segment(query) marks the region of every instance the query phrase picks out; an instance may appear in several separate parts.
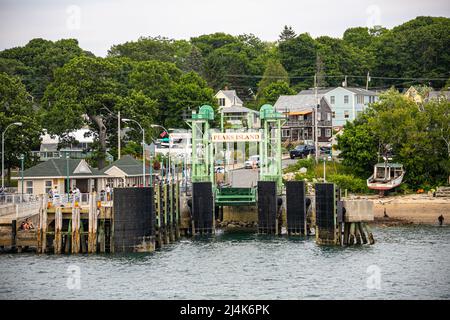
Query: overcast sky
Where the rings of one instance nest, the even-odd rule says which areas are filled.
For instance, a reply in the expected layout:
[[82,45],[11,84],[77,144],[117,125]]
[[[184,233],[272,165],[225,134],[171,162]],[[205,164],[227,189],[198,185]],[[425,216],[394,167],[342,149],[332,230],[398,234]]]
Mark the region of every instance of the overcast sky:
[[218,32],[225,32],[235,35],[246,33],[252,33],[264,40],[275,41],[284,25],[291,25],[297,33],[309,32],[313,37],[324,35],[341,37],[346,28],[357,26],[371,26],[379,24],[389,28],[421,15],[450,17],[450,0],[362,0],[356,1],[342,0],[338,1],[314,0],[301,1],[289,0],[146,0],[84,0],[80,1],[54,0],[0,0],[0,50],[11,47],[24,45],[31,39],[38,37],[53,40],[64,38],[78,38],[81,47],[101,56],[105,56],[111,45],[137,39],[141,36],[164,36],[177,39],[186,39],[203,34]]

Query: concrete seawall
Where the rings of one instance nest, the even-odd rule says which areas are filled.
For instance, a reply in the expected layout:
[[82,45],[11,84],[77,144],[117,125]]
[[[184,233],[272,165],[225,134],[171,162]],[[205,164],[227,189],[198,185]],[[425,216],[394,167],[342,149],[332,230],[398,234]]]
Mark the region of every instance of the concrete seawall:
[[409,195],[407,196],[390,197],[375,199],[370,199],[373,201],[374,205],[373,209],[375,218],[379,219],[384,217],[384,209],[389,217],[386,221],[393,219],[403,220],[406,222],[417,224],[438,224],[438,217],[442,214],[444,217],[444,225],[450,225],[450,198],[435,198],[427,196],[415,195]]

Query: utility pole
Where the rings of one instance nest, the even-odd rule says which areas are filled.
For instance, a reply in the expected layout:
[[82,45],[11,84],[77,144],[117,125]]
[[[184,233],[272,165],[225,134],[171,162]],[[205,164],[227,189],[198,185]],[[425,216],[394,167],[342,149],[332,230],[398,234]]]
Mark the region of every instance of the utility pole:
[[369,71],[367,72],[366,85],[366,90],[368,90],[369,84],[370,80],[371,82]]
[[121,114],[119,110],[118,112],[118,159],[122,158],[121,157]]
[[314,130],[315,158],[316,163],[318,163],[318,153],[319,155],[318,146],[318,136],[317,138],[318,132],[318,123],[317,121],[318,117],[317,112],[318,114],[318,109],[317,107],[319,103],[318,99],[317,80],[317,74],[315,74],[314,77],[314,85],[315,99],[316,103],[314,107]]

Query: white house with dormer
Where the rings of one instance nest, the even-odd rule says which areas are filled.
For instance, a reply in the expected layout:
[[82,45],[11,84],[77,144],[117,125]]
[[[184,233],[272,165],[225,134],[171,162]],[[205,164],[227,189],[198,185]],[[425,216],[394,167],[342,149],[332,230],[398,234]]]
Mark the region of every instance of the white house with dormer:
[[244,126],[250,128],[260,128],[259,114],[260,113],[252,109],[247,108],[243,106],[243,102],[238,96],[235,90],[219,90],[214,97],[218,100],[219,112],[223,117],[224,121],[230,125],[234,128],[239,128]]

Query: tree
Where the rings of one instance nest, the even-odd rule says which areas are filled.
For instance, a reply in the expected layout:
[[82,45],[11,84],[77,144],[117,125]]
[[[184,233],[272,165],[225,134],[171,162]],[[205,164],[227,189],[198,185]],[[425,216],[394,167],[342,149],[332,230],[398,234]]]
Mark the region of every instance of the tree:
[[186,125],[183,120],[183,115],[189,116],[190,110],[196,109],[202,105],[207,104],[215,107],[216,101],[214,98],[214,91],[208,87],[206,81],[194,72],[190,72],[181,76],[180,80],[173,87],[169,95],[169,101],[168,116],[165,120],[166,127],[185,127]]
[[313,82],[313,78],[315,71],[315,67],[317,52],[317,45],[315,40],[307,33],[303,33],[295,38],[284,41],[279,44],[279,50],[280,60],[283,66],[287,71],[291,79],[291,84],[298,89],[308,88],[312,86]]
[[157,60],[163,62],[168,62],[176,64],[180,68],[182,68],[186,61],[192,50],[192,46],[187,40],[176,40],[158,36],[159,37],[141,37],[136,41],[132,41],[112,46],[108,53],[108,57],[126,57],[136,61],[142,61]]
[[202,75],[203,71],[203,66],[204,60],[200,50],[197,47],[193,46],[189,55],[187,58],[185,63],[183,67],[183,70],[188,72],[192,71]]
[[264,72],[263,77],[259,83],[258,84],[258,94],[271,83],[279,81],[283,81],[289,84],[289,76],[287,72],[282,65],[278,60],[271,59],[267,61],[267,63],[266,68]]
[[380,96],[380,100],[369,107],[368,111],[354,121],[346,124],[342,135],[338,136],[338,147],[342,152],[343,163],[363,178],[369,175],[373,165],[377,160],[377,154],[386,156],[388,151],[392,156],[394,161],[403,164],[406,171],[404,182],[415,188],[429,187],[445,183],[450,173],[450,158],[448,146],[445,141],[450,139],[449,116],[450,104],[445,100],[433,100],[425,104],[423,109],[403,95],[394,90],[389,90],[388,92]]
[[8,171],[8,180],[10,180],[10,167],[21,165],[19,159],[21,154],[25,154],[25,164],[27,167],[33,164],[35,159],[32,158],[31,151],[35,147],[39,146],[40,138],[42,130],[35,112],[32,107],[31,101],[25,87],[18,78],[9,76],[1,71],[0,76],[0,134],[3,133],[7,126],[15,122],[22,122],[22,126],[11,126],[5,134],[5,167]]
[[160,124],[165,123],[165,119],[170,116],[168,109],[169,97],[174,87],[179,80],[183,72],[172,63],[166,63],[153,60],[151,61],[145,61],[137,63],[135,65],[129,76],[130,86],[136,90],[141,91],[149,98],[156,101],[156,106],[159,111],[158,116],[154,119]]
[[[43,97],[46,87],[54,78],[54,71],[75,57],[86,55],[92,56],[92,54],[81,49],[78,44],[78,41],[74,39],[64,39],[54,42],[38,38],[30,41],[23,47],[17,47],[5,50],[0,53],[0,58],[8,59],[7,63],[11,66],[11,63],[16,66],[11,69],[9,74],[19,76],[30,94],[38,101]],[[15,62],[10,61],[15,59]]]
[[153,117],[156,113],[155,102],[139,90],[131,89],[125,95],[120,90],[120,85],[117,81],[117,74],[121,67],[113,62],[117,61],[100,58],[94,58],[82,56],[72,60],[55,73],[55,81],[49,85],[45,93],[43,106],[45,110],[44,122],[48,128],[49,133],[64,136],[73,130],[86,126],[95,132],[95,136],[98,146],[96,161],[101,169],[105,164],[105,156],[108,145],[108,139],[111,133],[108,129],[110,123],[109,118],[112,112],[122,111],[122,117],[136,118],[139,114],[141,121],[146,120],[142,125],[148,129]]
[[260,105],[268,103],[273,105],[278,99],[280,95],[293,95],[297,93],[294,90],[289,87],[289,84],[284,81],[278,81],[270,84],[262,90],[259,99],[258,97],[259,105]]
[[284,27],[284,28],[279,37],[279,42],[288,40],[293,39],[296,37],[296,33],[295,32],[290,25],[289,28],[286,24]]
[[342,162],[346,167],[351,168],[354,174],[364,178],[369,176],[373,170],[373,165],[377,163],[378,147],[378,140],[374,132],[370,127],[368,122],[370,117],[369,113],[365,113],[352,122],[348,122],[344,125],[344,129],[342,134],[337,135],[337,147],[341,152],[339,157],[343,159]]

